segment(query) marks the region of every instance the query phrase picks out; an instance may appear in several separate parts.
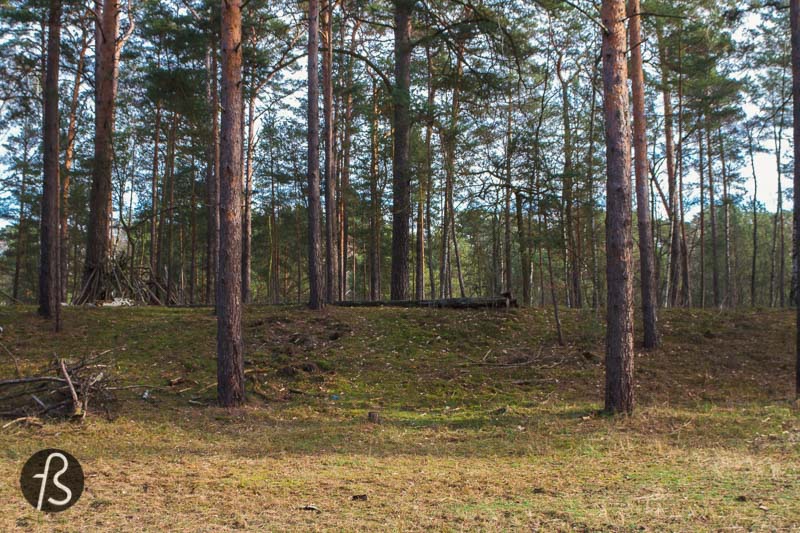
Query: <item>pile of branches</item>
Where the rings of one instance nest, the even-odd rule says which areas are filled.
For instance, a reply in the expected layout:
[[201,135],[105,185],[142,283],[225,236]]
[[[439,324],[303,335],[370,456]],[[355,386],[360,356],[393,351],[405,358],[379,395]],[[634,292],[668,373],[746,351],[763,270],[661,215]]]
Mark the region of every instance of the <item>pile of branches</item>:
[[36,420],[43,417],[72,419],[76,418],[83,419],[90,407],[107,407],[110,402],[114,400],[113,393],[114,388],[110,386],[109,362],[104,357],[110,352],[105,352],[85,357],[74,363],[55,358],[52,364],[41,373],[30,376],[20,376],[15,379],[0,380],[0,417],[18,420]]
[[108,259],[100,266],[89,272],[83,285],[73,298],[72,305],[92,304],[104,301],[112,301],[116,299],[124,299],[139,303],[152,303],[158,305],[163,305],[162,299],[157,295],[167,292],[152,275],[148,275],[149,270],[133,268],[129,263],[129,259],[125,254],[120,256]]

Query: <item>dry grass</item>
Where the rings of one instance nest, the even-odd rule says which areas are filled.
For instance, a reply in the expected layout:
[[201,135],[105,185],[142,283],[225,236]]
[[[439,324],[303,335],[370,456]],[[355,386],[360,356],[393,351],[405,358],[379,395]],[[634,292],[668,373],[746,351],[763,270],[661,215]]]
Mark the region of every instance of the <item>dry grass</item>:
[[[793,315],[772,310],[664,312],[664,348],[636,356],[638,412],[628,419],[609,419],[598,414],[602,392],[603,328],[591,312],[565,312],[566,349],[556,346],[549,313],[524,309],[508,313],[387,309],[332,309],[319,315],[291,307],[253,307],[247,313],[246,336],[251,395],[247,408],[231,412],[212,407],[214,392],[214,320],[205,309],[104,309],[66,311],[66,332],[54,337],[29,309],[0,308],[0,324],[6,329],[0,341],[17,355],[24,369],[39,368],[54,354],[71,357],[111,348],[123,385],[147,384],[153,399],[141,399],[141,390],[122,391],[110,419],[99,412],[79,424],[55,421],[41,428],[13,426],[0,432],[0,530],[280,530],[506,530],[516,528],[551,530],[800,530],[800,416],[793,402]],[[32,452],[44,447],[63,447],[80,459],[87,474],[86,493],[74,508],[55,516],[38,515],[21,497],[17,479],[22,464]],[[368,411],[379,410],[385,423],[372,426],[365,418]],[[2,358],[0,379],[13,376],[13,363]],[[321,512],[299,509],[310,503]],[[367,501],[351,499],[366,493]]]

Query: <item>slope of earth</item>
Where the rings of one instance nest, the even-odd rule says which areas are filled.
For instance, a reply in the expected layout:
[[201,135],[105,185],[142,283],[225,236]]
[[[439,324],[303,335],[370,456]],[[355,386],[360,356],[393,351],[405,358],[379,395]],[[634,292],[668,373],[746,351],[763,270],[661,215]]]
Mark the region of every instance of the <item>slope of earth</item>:
[[[0,530],[120,531],[323,530],[506,530],[516,528],[552,530],[791,530],[800,527],[800,413],[793,401],[793,313],[764,310],[715,311],[669,310],[660,317],[664,346],[653,352],[636,351],[637,412],[626,419],[598,415],[603,393],[603,324],[594,312],[564,311],[565,347],[557,346],[551,314],[543,310],[479,311],[368,308],[332,309],[316,314],[297,307],[252,307],[247,309],[245,327],[249,405],[231,412],[215,407],[215,320],[206,309],[123,308],[65,310],[64,333],[53,335],[31,308],[0,308],[0,380],[16,377],[12,354],[25,374],[47,367],[54,355],[71,359],[108,350],[119,390],[108,410],[91,412],[82,422],[46,421],[43,426],[15,424],[0,428]],[[87,475],[85,494],[73,508],[55,515],[38,514],[21,496],[18,479],[21,466],[33,452],[46,447],[64,448],[80,460]],[[379,413],[380,424],[367,421],[369,411]]]

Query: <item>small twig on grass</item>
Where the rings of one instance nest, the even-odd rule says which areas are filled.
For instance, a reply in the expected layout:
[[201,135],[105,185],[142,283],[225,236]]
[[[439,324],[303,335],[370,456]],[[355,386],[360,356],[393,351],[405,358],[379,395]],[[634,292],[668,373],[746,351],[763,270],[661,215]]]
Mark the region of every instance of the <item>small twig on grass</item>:
[[64,384],[65,380],[61,378],[46,376],[41,376],[37,377],[21,378],[17,379],[5,380],[0,381],[0,386],[16,385],[21,384],[41,382],[59,382]]
[[66,367],[63,359],[59,360],[60,367],[64,376],[70,392],[72,398],[74,409],[73,415],[79,415],[83,411],[78,396]]
[[22,374],[17,357],[2,343],[0,343],[0,347],[11,357],[14,364],[17,375],[18,378],[22,378]]
[[25,417],[20,417],[13,420],[3,425],[1,429],[6,429],[11,426],[15,424],[23,422],[41,427],[44,426],[40,419],[36,417],[24,416]]

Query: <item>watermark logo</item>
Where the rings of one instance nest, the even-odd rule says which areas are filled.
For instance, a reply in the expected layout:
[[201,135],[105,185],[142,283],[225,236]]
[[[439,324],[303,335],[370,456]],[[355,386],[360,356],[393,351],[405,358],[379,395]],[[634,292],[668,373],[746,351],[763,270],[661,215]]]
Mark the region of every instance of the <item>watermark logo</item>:
[[84,474],[80,463],[70,453],[56,449],[46,449],[37,452],[29,458],[23,467],[20,479],[21,489],[27,501],[37,510],[45,512],[58,512],[66,510],[77,502],[82,494],[84,487]]

